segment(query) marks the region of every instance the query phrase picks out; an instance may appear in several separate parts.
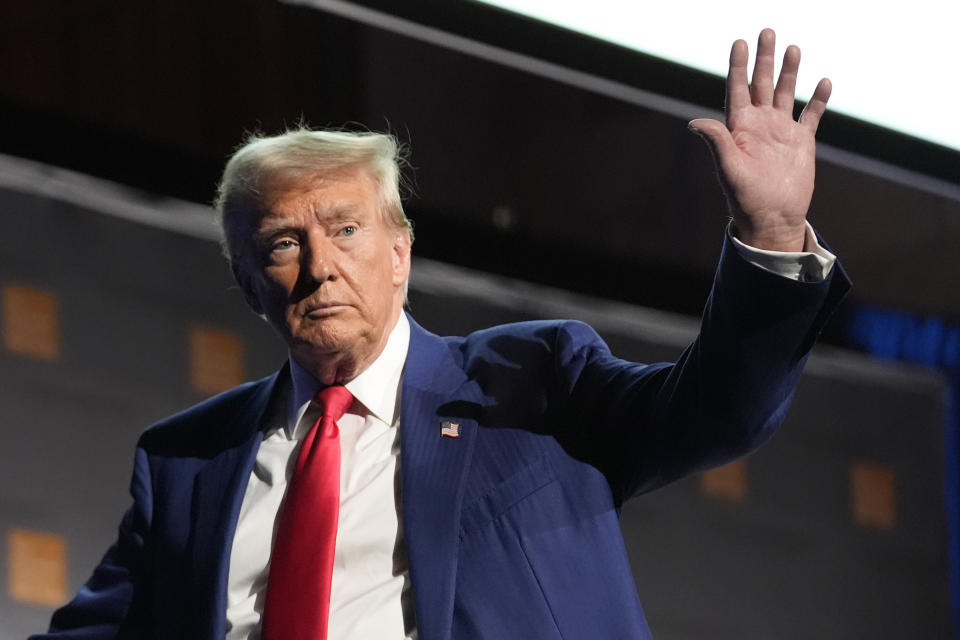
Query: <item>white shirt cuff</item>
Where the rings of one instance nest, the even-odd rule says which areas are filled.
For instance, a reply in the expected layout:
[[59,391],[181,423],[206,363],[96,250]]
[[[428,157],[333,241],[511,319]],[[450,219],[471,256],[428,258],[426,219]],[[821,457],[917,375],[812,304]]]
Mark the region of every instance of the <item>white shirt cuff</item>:
[[756,266],[779,275],[802,282],[819,282],[825,279],[836,261],[836,256],[822,247],[819,243],[809,221],[806,225],[805,251],[797,252],[784,252],[759,249],[743,243],[732,234],[730,226],[727,230],[734,246],[742,257]]

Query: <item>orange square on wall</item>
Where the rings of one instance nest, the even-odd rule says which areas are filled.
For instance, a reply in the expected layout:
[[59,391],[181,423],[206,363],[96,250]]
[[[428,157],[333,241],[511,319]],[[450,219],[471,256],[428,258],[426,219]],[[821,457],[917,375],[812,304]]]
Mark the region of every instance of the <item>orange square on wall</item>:
[[228,331],[204,327],[195,327],[190,330],[189,338],[190,352],[190,377],[193,388],[203,393],[218,393],[242,383],[245,379],[244,354],[244,345],[236,335]]
[[895,483],[895,476],[891,470],[879,464],[861,461],[853,463],[850,474],[851,505],[853,520],[863,527],[885,530],[893,529],[896,525],[897,517],[897,505]]
[[700,483],[701,489],[705,494],[737,502],[742,501],[747,495],[747,477],[745,460],[740,459],[723,466],[704,472],[700,477]]
[[17,353],[45,360],[56,360],[60,353],[59,305],[57,298],[52,293],[13,283],[5,283],[2,289],[3,341],[5,348]]
[[53,534],[14,529],[7,534],[8,568],[8,592],[12,600],[24,603],[55,607],[65,603],[68,597],[66,557],[66,543],[62,537]]

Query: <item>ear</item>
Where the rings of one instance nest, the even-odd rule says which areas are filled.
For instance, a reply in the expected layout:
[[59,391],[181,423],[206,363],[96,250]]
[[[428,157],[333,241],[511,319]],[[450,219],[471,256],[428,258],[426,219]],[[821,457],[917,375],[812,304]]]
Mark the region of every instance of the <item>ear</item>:
[[264,315],[263,308],[253,287],[251,278],[237,261],[231,260],[231,269],[235,279],[244,296],[246,302],[251,309],[258,315]]
[[408,280],[410,271],[411,249],[411,242],[409,234],[406,229],[397,231],[393,241],[392,254],[393,282],[394,286],[400,286]]

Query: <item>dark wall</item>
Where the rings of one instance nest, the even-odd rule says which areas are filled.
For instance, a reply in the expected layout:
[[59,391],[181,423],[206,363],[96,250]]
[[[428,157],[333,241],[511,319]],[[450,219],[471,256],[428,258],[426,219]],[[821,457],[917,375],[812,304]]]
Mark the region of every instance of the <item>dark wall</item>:
[[[686,120],[319,11],[266,0],[230,2],[58,2],[46,0],[17,6],[17,19],[0,24],[0,152],[35,158],[200,202],[210,202],[223,160],[248,129],[275,131],[303,119],[317,126],[362,122],[375,129],[389,126],[412,145],[417,187],[408,207],[422,229],[418,244],[421,255],[575,290],[687,313],[696,313],[711,278],[718,229],[725,223],[724,205],[706,148],[686,130]],[[843,258],[857,286],[852,300],[954,319],[960,317],[960,298],[953,293],[960,271],[954,248],[960,233],[960,199],[895,181],[821,159],[811,220]],[[690,78],[638,60],[635,69],[621,65],[621,74],[647,89],[682,92]],[[722,80],[700,82],[697,97],[707,112],[722,109]],[[879,129],[847,141],[852,149],[900,148]],[[927,157],[900,153],[896,159],[907,168],[922,168]],[[634,288],[609,275],[627,269],[645,285]],[[829,130],[840,118],[828,113],[822,126]]]

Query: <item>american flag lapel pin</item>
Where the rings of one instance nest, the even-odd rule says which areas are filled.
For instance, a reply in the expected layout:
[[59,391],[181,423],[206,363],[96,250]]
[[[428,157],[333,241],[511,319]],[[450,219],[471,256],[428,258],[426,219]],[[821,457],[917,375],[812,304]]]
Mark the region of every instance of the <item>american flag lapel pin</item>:
[[444,420],[441,424],[441,437],[459,438],[460,434],[460,423]]

